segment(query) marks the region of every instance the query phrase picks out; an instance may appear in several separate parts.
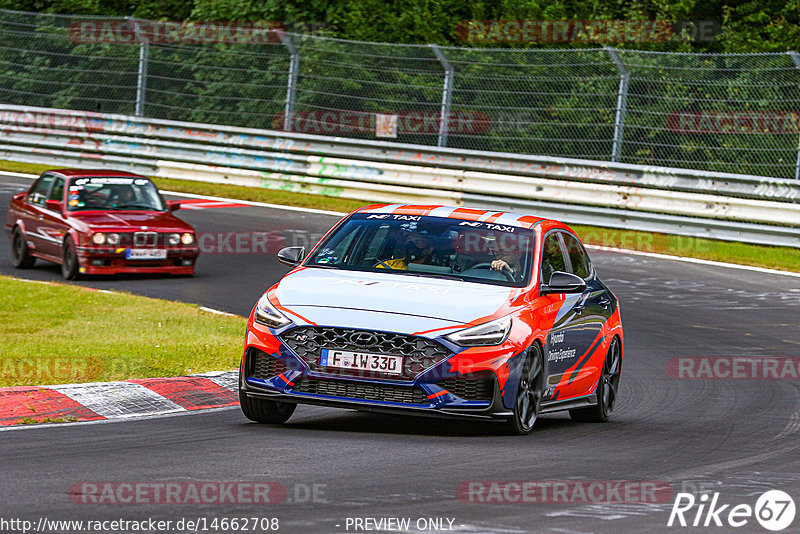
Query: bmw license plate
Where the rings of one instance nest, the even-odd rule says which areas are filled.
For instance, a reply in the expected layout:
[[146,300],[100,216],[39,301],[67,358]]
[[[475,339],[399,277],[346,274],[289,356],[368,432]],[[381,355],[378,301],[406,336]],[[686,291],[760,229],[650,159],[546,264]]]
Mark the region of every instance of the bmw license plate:
[[337,368],[377,372],[398,375],[402,374],[402,356],[385,355],[353,352],[335,349],[321,349],[321,358],[320,362],[322,366],[332,367]]
[[126,249],[125,254],[125,259],[138,260],[136,259],[145,260],[159,260],[166,259],[167,255],[167,251],[164,249]]

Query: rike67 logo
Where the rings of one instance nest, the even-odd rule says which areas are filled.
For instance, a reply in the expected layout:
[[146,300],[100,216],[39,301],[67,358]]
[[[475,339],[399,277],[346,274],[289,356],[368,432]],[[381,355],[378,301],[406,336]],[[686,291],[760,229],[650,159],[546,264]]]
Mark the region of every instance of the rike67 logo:
[[673,504],[667,526],[696,527],[727,527],[738,528],[747,525],[754,519],[764,528],[771,531],[781,531],[789,527],[793,523],[796,512],[795,504],[791,496],[781,490],[770,490],[759,496],[754,506],[744,503],[734,505],[719,503],[720,494],[716,492],[711,495],[705,493],[696,498],[692,493],[678,493]]

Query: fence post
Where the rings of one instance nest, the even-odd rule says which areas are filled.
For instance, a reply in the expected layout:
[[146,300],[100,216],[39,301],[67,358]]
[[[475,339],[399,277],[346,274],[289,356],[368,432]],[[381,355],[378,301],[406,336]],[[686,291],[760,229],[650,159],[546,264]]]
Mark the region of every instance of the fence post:
[[141,31],[138,20],[131,17],[125,17],[133,23],[135,35],[140,44],[138,68],[135,113],[136,116],[143,117],[145,112],[147,74],[149,52],[149,40],[144,32]]
[[625,117],[627,108],[627,99],[630,74],[624,63],[621,59],[616,49],[609,47],[604,47],[619,71],[620,78],[617,103],[611,161],[614,162],[619,162],[621,158]]
[[454,77],[454,70],[451,63],[447,59],[437,44],[429,44],[434,53],[441,64],[445,73],[440,114],[440,121],[437,147],[446,147],[449,129],[449,119]]
[[279,35],[282,43],[290,54],[290,58],[285,109],[284,116],[284,131],[292,131],[293,118],[299,65],[299,54],[298,50],[287,33],[283,31],[278,30]]
[[[800,180],[800,135],[798,138],[798,144],[794,178]],[[789,54],[797,69],[800,69],[800,55],[795,51],[790,51],[786,53]]]

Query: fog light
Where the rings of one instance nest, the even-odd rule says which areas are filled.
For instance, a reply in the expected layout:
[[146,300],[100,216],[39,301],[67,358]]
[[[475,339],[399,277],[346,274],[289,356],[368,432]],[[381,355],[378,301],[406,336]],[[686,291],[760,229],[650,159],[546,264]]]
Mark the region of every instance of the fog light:
[[91,263],[92,266],[103,266],[105,265],[105,261],[103,260],[99,260],[95,259],[97,260],[92,260]]
[[193,261],[192,259],[184,259],[180,261],[183,266],[188,266],[192,265]]

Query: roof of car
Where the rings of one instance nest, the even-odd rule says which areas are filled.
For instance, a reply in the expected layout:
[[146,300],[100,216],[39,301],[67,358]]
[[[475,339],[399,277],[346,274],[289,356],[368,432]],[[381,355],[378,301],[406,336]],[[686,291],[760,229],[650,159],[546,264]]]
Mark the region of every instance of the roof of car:
[[101,169],[83,169],[69,168],[67,169],[54,169],[46,171],[60,174],[66,177],[93,177],[97,176],[106,177],[142,177],[144,176],[124,171]]
[[534,215],[471,208],[439,205],[378,204],[362,207],[356,212],[363,213],[443,217],[463,220],[503,224],[523,228],[532,228],[539,223],[548,220]]

